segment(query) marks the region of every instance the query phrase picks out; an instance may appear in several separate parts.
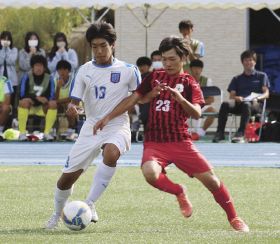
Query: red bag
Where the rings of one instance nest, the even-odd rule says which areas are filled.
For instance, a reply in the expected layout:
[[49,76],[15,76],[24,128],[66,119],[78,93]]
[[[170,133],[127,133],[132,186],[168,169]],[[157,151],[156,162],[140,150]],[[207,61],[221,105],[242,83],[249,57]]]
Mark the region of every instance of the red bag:
[[245,140],[248,142],[258,142],[260,140],[258,132],[260,127],[261,127],[261,123],[259,122],[251,122],[247,124],[245,130]]

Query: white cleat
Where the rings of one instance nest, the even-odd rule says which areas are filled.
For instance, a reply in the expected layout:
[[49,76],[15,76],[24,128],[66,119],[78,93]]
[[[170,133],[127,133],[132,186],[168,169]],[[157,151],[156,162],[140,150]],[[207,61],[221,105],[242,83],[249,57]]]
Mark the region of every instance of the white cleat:
[[45,229],[47,229],[51,230],[56,228],[57,227],[60,220],[60,216],[55,213],[53,213],[53,214],[47,222],[45,226]]
[[92,216],[91,222],[95,222],[94,223],[98,222],[99,219],[96,211],[95,205],[94,204],[91,206]]
[[43,140],[46,141],[54,141],[54,137],[50,134],[44,134]]

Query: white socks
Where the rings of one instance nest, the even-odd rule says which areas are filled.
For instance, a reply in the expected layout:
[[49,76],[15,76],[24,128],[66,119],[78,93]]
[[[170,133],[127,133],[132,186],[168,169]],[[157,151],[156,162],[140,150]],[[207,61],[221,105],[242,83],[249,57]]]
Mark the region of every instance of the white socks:
[[97,167],[97,168],[91,188],[86,200],[86,203],[90,206],[92,206],[94,202],[96,202],[101,195],[105,190],[114,174],[116,170],[116,167],[110,167],[106,165],[102,162]]
[[55,207],[55,211],[56,215],[60,216],[67,200],[72,193],[74,184],[70,189],[66,190],[61,190],[57,187],[56,186],[55,192],[54,203]]
[[206,131],[201,128],[197,128],[197,132],[199,136],[205,136],[206,132]]

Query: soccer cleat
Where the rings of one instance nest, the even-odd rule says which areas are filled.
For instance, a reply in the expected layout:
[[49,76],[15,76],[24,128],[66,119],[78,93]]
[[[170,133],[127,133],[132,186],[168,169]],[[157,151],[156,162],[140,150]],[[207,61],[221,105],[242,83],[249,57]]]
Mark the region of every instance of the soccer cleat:
[[182,215],[187,218],[191,216],[192,214],[192,205],[188,198],[186,194],[186,190],[182,185],[183,190],[184,191],[180,194],[176,196],[179,204],[179,206],[181,210]]
[[242,232],[247,232],[245,233],[249,232],[249,228],[245,222],[240,218],[238,217],[234,217],[236,218],[233,218],[230,222],[231,225],[235,231]]
[[55,214],[57,213],[53,213],[53,214],[47,222],[45,226],[45,229],[49,229],[50,230],[55,229],[58,225],[59,222],[61,218],[60,215]]
[[91,222],[95,222],[94,223],[98,222],[99,219],[96,211],[95,205],[94,204],[91,206],[92,216]]
[[27,141],[28,139],[25,133],[23,133],[19,135],[19,141]]
[[53,141],[54,139],[54,137],[50,134],[44,134],[43,140],[46,141]]

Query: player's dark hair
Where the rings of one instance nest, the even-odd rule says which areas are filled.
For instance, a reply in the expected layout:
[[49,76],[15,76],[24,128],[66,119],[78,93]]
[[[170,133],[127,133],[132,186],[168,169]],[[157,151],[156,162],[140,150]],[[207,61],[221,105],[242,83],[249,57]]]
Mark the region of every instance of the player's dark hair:
[[91,41],[94,39],[99,38],[103,38],[107,40],[110,45],[111,45],[114,43],[115,43],[117,37],[116,36],[116,32],[112,25],[109,23],[103,21],[99,21],[94,23],[87,29],[86,33],[86,37],[87,41],[91,44]]
[[42,64],[46,69],[47,67],[47,60],[44,56],[40,55],[34,55],[31,57],[30,64],[32,68],[35,64],[41,63],[39,64]]
[[145,56],[141,56],[143,57],[139,57],[136,62],[136,64],[138,67],[144,65],[151,66],[152,64],[152,63],[151,59]]
[[151,59],[153,59],[153,56],[161,56],[161,52],[158,50],[156,50],[152,52],[150,56],[151,56]]
[[71,71],[71,65],[68,61],[64,60],[60,60],[57,64],[56,66],[56,70],[62,69],[66,69],[70,71]]
[[193,23],[189,20],[184,20],[180,21],[180,22],[178,26],[180,31],[186,29],[192,29],[193,27]]
[[183,56],[187,57],[189,53],[188,49],[187,48],[188,44],[186,39],[174,36],[170,36],[162,40],[159,47],[159,52],[160,50],[161,54],[174,48],[179,57],[182,58]]
[[196,59],[190,62],[190,67],[198,67],[203,68],[204,66],[204,65],[203,61],[199,60],[200,59]]
[[249,58],[253,58],[253,59],[256,63],[257,59],[257,55],[255,51],[251,50],[247,50],[243,52],[240,57],[241,58],[241,62],[245,61],[244,60],[244,59]]

